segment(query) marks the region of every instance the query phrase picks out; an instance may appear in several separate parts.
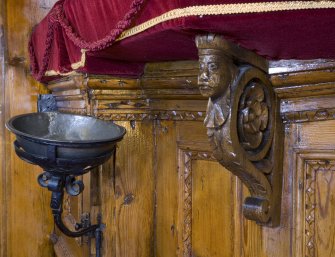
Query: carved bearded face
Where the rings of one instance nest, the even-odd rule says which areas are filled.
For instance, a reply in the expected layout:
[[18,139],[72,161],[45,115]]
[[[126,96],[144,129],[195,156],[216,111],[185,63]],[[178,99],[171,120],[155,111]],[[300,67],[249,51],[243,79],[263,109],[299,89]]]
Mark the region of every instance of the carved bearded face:
[[231,61],[229,60],[221,54],[219,54],[217,50],[206,49],[202,50],[199,50],[199,65],[198,84],[200,91],[203,96],[215,98],[219,96],[226,91],[231,81],[232,77]]

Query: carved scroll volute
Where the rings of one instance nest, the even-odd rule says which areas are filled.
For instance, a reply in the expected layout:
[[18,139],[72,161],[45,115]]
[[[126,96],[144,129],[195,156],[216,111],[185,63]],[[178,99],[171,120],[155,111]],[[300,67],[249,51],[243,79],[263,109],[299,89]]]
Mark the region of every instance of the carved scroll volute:
[[204,121],[213,151],[214,155],[221,164],[234,174],[240,178],[250,191],[250,196],[245,199],[243,206],[243,212],[245,217],[263,225],[272,226],[279,225],[280,220],[282,177],[282,133],[281,120],[279,116],[279,105],[271,85],[264,71],[252,64],[259,63],[252,60],[248,62],[245,60],[255,55],[242,48],[236,52],[237,47],[218,36],[211,34],[203,36],[197,36],[196,41],[199,52],[199,63],[200,67],[198,79],[198,83],[201,94],[209,98],[205,121]]

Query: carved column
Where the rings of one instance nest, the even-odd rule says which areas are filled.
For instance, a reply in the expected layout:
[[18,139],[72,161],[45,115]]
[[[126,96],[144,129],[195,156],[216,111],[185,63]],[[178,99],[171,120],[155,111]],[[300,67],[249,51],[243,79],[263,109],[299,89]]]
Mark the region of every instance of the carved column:
[[267,69],[267,62],[256,54],[230,43],[218,35],[209,34],[202,36],[197,36],[196,41],[199,53],[199,60],[200,68],[198,78],[198,83],[201,94],[209,98],[206,116],[204,123],[207,128],[207,133],[215,156],[220,163],[230,171],[241,179],[250,191],[250,195],[244,200],[243,211],[245,217],[263,225],[272,226],[277,226],[280,222],[281,191],[282,185],[282,122],[279,115],[279,103],[266,73]]

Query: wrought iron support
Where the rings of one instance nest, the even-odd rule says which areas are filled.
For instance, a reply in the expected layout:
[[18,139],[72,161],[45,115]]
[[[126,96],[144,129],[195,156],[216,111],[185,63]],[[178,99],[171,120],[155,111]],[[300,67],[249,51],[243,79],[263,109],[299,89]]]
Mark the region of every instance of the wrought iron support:
[[93,225],[81,223],[77,223],[75,227],[76,231],[72,231],[64,224],[62,219],[63,207],[64,189],[70,196],[76,196],[80,194],[84,189],[84,185],[82,181],[76,180],[74,176],[70,175],[65,175],[61,176],[56,173],[46,171],[38,176],[38,183],[43,187],[48,188],[48,190],[52,192],[50,205],[54,219],[54,221],[60,231],[66,235],[70,237],[78,237],[88,235],[92,237],[94,236],[96,241],[96,256],[99,257],[101,256],[101,252],[102,234],[103,226],[101,223],[101,217],[98,217],[98,224]]
[[281,119],[279,115],[279,104],[267,74],[267,64],[266,60],[247,50],[233,44],[218,35],[209,34],[197,36],[196,41],[199,53],[199,67],[198,83],[201,94],[209,98],[206,117],[204,122],[214,155],[219,162],[236,176],[248,187],[250,194],[245,200],[243,206],[243,213],[246,218],[255,221],[259,224],[274,227],[279,225],[280,221],[282,178],[282,136],[283,132]]
[[37,108],[38,112],[48,112],[57,111],[58,109],[56,99],[54,95],[52,94],[39,94],[38,97],[37,104]]

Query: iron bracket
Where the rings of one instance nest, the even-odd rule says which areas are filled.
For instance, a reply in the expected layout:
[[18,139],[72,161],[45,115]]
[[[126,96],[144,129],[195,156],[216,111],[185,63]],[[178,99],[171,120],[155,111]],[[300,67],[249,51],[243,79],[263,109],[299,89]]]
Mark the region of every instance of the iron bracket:
[[38,95],[37,106],[38,112],[47,112],[58,111],[58,109],[56,99],[54,95],[52,94],[40,94]]
[[72,175],[59,175],[52,172],[46,171],[38,176],[38,183],[43,187],[48,188],[48,190],[52,192],[50,205],[54,219],[55,223],[60,231],[66,235],[70,237],[80,237],[86,235],[91,237],[95,237],[96,245],[96,257],[101,257],[101,249],[102,233],[104,226],[101,222],[101,215],[97,216],[98,223],[93,225],[90,224],[90,220],[89,215],[82,218],[80,223],[76,223],[75,228],[76,231],[72,231],[66,227],[62,219],[64,191],[65,191],[72,196],[76,196],[80,194],[84,189],[84,185],[82,181],[78,180]]

